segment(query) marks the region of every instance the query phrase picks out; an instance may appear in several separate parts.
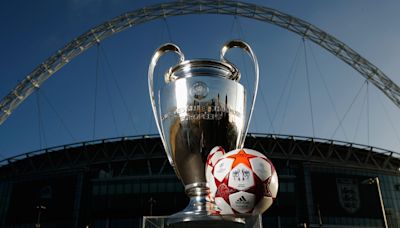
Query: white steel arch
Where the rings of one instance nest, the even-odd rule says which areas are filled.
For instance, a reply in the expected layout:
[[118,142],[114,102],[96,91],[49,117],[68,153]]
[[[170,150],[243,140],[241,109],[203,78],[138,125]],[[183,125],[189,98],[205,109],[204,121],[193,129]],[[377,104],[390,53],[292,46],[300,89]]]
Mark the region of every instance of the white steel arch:
[[377,67],[348,46],[336,38],[313,25],[303,20],[267,7],[257,5],[243,2],[228,1],[190,0],[158,4],[147,7],[126,13],[89,30],[66,45],[51,56],[38,66],[6,96],[0,102],[0,125],[4,122],[11,113],[37,88],[52,75],[75,57],[88,49],[97,43],[110,36],[120,32],[130,27],[153,20],[173,16],[192,14],[216,14],[235,15],[265,22],[273,24],[295,33],[315,43],[328,51],[352,67],[384,93],[396,106],[400,108],[400,87],[396,84]]

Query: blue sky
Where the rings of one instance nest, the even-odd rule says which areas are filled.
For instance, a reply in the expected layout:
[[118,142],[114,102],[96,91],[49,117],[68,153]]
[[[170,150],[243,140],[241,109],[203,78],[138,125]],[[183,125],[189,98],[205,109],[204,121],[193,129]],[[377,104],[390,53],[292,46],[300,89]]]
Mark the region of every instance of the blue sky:
[[[248,19],[217,15],[189,15],[148,22],[132,28],[107,39],[98,48],[94,47],[76,58],[45,82],[37,94],[32,94],[0,128],[0,158],[48,147],[88,140],[129,135],[153,134],[157,133],[149,103],[146,79],[148,64],[155,49],[160,45],[171,40],[180,46],[188,59],[197,58],[218,58],[220,48],[225,41],[239,37],[251,45],[259,58],[261,77],[260,92],[249,132],[275,133],[313,136],[304,61],[308,62],[314,121],[314,136],[356,142],[399,151],[400,110],[372,85],[362,87],[364,80],[358,73],[323,49],[306,40],[307,59],[304,55],[304,47],[300,37],[276,26]],[[122,14],[163,1],[93,0],[34,1],[9,0],[0,2],[0,21],[3,33],[0,37],[0,97],[4,96],[21,80],[39,64],[70,41],[91,28]],[[316,1],[247,1],[279,10],[311,23],[341,40],[377,66],[395,82],[400,85],[400,37],[399,20],[400,2],[363,0]],[[251,75],[253,70],[250,61],[235,50],[231,55],[245,75]],[[174,62],[173,56],[168,56],[162,62],[157,72],[161,73]],[[349,106],[361,87],[361,92],[344,119]],[[342,120],[343,126],[335,133],[339,120]],[[245,85],[252,78],[248,76],[242,80]],[[322,78],[327,82],[329,95],[325,89]],[[95,96],[96,68],[97,72],[97,96]],[[366,107],[367,93],[369,102],[369,113]],[[93,112],[96,97],[96,114]],[[95,67],[99,55],[99,67]],[[335,107],[331,104],[330,95]]]

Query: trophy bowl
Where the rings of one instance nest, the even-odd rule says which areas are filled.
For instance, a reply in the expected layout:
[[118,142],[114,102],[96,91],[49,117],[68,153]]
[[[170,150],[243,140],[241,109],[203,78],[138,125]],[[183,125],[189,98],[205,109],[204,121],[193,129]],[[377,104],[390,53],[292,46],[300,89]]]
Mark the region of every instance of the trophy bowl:
[[[149,68],[148,77],[150,100],[159,133],[170,163],[185,187],[185,191],[190,199],[189,205],[182,211],[171,216],[171,223],[206,220],[213,220],[210,215],[218,214],[216,206],[208,197],[209,190],[205,174],[206,159],[211,149],[216,146],[221,146],[227,151],[243,147],[251,116],[257,92],[259,75],[257,59],[249,45],[243,41],[233,40],[225,44],[221,50],[220,60],[204,59],[185,60],[184,56],[178,46],[170,43],[163,45],[157,49],[152,58]],[[235,65],[225,59],[225,55],[228,50],[235,47],[240,48],[246,51],[253,60],[255,68],[255,76],[253,92],[249,105],[247,101],[247,91],[239,82],[241,76],[240,72]],[[180,59],[178,64],[168,69],[164,76],[164,84],[155,92],[153,81],[153,75],[158,59],[167,52],[173,52],[179,55]],[[229,216],[224,219],[231,220],[235,218]]]

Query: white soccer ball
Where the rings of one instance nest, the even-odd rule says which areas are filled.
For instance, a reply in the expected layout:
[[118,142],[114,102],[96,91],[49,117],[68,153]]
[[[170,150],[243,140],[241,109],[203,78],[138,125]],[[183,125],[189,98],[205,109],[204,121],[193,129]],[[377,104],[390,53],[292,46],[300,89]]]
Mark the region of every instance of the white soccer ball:
[[214,182],[216,190],[214,196],[214,200],[219,209],[221,214],[233,214],[250,213],[261,214],[271,206],[278,192],[278,177],[275,169],[271,161],[263,154],[254,150],[245,148],[231,151],[220,158],[216,163],[212,171],[212,177],[210,182]]

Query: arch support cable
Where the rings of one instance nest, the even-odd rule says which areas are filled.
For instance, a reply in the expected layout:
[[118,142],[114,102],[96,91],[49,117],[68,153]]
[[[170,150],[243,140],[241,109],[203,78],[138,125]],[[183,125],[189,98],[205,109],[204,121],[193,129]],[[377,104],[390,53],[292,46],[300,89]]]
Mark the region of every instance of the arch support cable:
[[270,8],[249,3],[230,1],[189,0],[158,4],[147,7],[126,13],[96,27],[91,29],[63,47],[37,67],[7,95],[0,102],[0,124],[2,124],[13,111],[39,86],[52,75],[75,57],[88,49],[97,43],[112,35],[139,24],[145,23],[152,20],[174,16],[193,14],[212,14],[235,15],[265,22],[275,25],[295,33],[315,43],[328,51],[352,67],[384,93],[394,104],[400,108],[400,87],[396,84],[377,67],[348,46],[334,37],[315,26],[303,20]]

